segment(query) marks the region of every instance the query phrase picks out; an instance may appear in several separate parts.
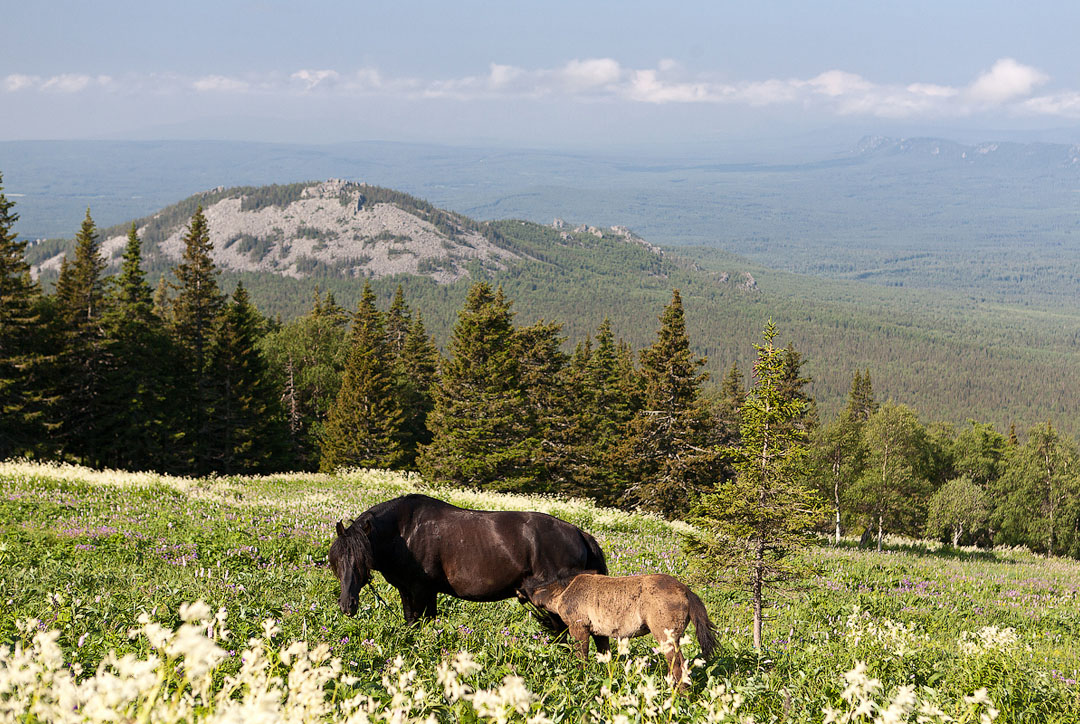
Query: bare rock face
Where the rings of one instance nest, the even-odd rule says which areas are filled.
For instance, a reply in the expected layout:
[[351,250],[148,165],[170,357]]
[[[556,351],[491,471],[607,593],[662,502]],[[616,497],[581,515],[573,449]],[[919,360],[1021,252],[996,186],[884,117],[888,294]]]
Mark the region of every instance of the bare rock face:
[[[228,270],[269,272],[296,277],[306,276],[317,268],[330,268],[349,276],[380,277],[397,274],[427,275],[444,284],[466,275],[464,265],[473,259],[489,262],[497,268],[503,268],[503,261],[517,255],[492,243],[482,234],[462,226],[447,233],[413,211],[391,203],[365,203],[364,184],[332,180],[304,188],[299,199],[284,206],[271,205],[244,211],[244,197],[225,198],[204,209],[213,243],[215,263]],[[161,243],[161,252],[177,262],[182,257],[185,228],[181,227]]]

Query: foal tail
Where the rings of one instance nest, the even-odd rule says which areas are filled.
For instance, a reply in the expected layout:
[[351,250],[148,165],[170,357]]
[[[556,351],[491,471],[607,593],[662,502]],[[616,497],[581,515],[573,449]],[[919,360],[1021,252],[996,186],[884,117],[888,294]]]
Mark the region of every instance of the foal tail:
[[690,619],[694,625],[697,639],[703,656],[706,660],[710,658],[717,644],[716,635],[717,631],[715,626],[709,619],[706,608],[700,598],[692,591],[688,589],[687,595]]

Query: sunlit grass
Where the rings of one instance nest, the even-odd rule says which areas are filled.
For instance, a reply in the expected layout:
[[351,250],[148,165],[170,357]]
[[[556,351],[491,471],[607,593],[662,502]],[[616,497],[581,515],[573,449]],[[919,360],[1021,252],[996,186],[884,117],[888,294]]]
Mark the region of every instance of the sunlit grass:
[[[278,630],[260,655],[268,662],[261,683],[284,716],[294,660],[283,661],[281,651],[299,640],[330,672],[313,690],[330,702],[318,717],[345,718],[363,710],[373,720],[407,709],[407,718],[547,717],[553,720],[699,720],[720,715],[815,722],[867,708],[877,718],[894,706],[895,721],[915,721],[920,707],[977,718],[1000,710],[998,721],[1074,721],[1080,718],[1077,683],[1080,660],[1076,615],[1080,568],[1074,561],[1041,559],[1021,550],[953,550],[907,541],[890,541],[884,553],[826,545],[809,553],[821,575],[774,600],[761,657],[751,647],[748,597],[722,583],[695,579],[681,543],[685,525],[596,507],[587,502],[427,488],[417,476],[364,470],[327,475],[192,479],[11,462],[0,464],[0,642],[11,649],[19,641],[26,666],[56,665],[80,686],[106,661],[129,654],[177,691],[188,670],[157,652],[145,635],[128,637],[152,620],[171,633],[185,625],[180,604],[201,600],[229,632],[227,640],[213,623],[213,641],[222,651],[198,716],[231,710],[218,700],[231,677],[242,676],[251,639],[265,641],[268,618]],[[648,637],[628,642],[626,655],[581,668],[566,645],[553,642],[516,601],[476,604],[440,597],[440,618],[416,627],[404,626],[396,592],[377,576],[375,586],[388,607],[364,590],[357,618],[346,618],[336,609],[337,583],[323,563],[337,519],[350,519],[374,503],[415,490],[473,508],[544,510],[586,528],[602,543],[613,575],[661,571],[685,578],[702,597],[721,633],[718,655],[694,671],[690,695],[676,698],[663,678],[667,668]],[[459,679],[471,695],[447,693],[448,663],[464,650],[480,668]],[[0,700],[11,702],[12,663],[0,663]],[[395,691],[401,676],[425,696],[405,705]],[[38,634],[56,643],[54,649],[32,643]],[[241,701],[255,683],[225,697]],[[965,700],[984,688],[986,700]]]

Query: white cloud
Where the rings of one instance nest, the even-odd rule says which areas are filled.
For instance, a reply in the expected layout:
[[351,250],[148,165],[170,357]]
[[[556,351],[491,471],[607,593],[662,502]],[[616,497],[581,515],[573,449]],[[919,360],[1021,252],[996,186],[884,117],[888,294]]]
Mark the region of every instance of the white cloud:
[[26,75],[22,74],[12,74],[5,77],[4,82],[4,89],[9,92],[16,92],[22,90],[33,88],[39,84],[41,79],[37,76]]
[[622,70],[618,62],[609,58],[598,58],[600,59],[574,60],[567,63],[556,75],[568,89],[575,93],[610,86],[617,83],[622,75]]
[[321,84],[331,84],[340,77],[337,71],[331,70],[313,70],[303,69],[293,73],[290,77],[303,83],[306,89],[310,90]]
[[0,92],[17,93],[42,92],[76,94],[110,89],[136,97],[148,94],[181,96],[192,92],[230,95],[255,93],[286,98],[315,92],[328,99],[373,95],[411,99],[437,98],[459,100],[518,98],[660,104],[710,104],[753,107],[788,105],[823,113],[900,118],[953,118],[988,112],[1080,118],[1080,90],[1063,89],[1033,97],[1034,90],[1050,81],[1045,73],[1010,58],[1002,58],[964,87],[916,80],[902,84],[882,84],[844,69],[833,69],[808,77],[731,81],[706,74],[690,72],[674,59],[661,59],[655,67],[629,68],[612,58],[585,58],[548,68],[528,68],[492,62],[485,73],[433,80],[406,76],[385,76],[373,67],[348,71],[326,68],[234,76],[217,74],[195,77],[173,74],[129,74],[116,78],[73,73],[45,77],[17,73],[0,77]]
[[225,93],[242,92],[250,90],[251,86],[247,81],[220,75],[209,75],[197,79],[192,83],[192,87],[196,90],[202,92],[221,92]]
[[832,97],[862,93],[872,89],[873,85],[859,75],[839,70],[829,70],[807,81],[807,85],[817,92]]
[[1044,84],[1050,79],[1044,73],[1032,67],[1023,65],[1011,58],[1004,58],[997,61],[990,70],[980,75],[967,90],[967,94],[975,103],[1001,104],[1030,95],[1036,87]]

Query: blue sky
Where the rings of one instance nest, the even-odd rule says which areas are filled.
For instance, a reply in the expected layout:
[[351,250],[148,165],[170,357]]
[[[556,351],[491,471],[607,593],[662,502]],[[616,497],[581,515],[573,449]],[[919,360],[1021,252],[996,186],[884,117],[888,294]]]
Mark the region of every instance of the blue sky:
[[803,134],[829,128],[858,133],[912,129],[997,129],[1014,131],[1080,128],[1080,56],[1074,36],[1080,24],[1080,2],[887,2],[874,0],[647,3],[641,2],[278,2],[273,0],[156,2],[8,2],[0,61],[0,140],[39,138],[217,138],[314,142],[382,140],[563,146],[696,142]]

